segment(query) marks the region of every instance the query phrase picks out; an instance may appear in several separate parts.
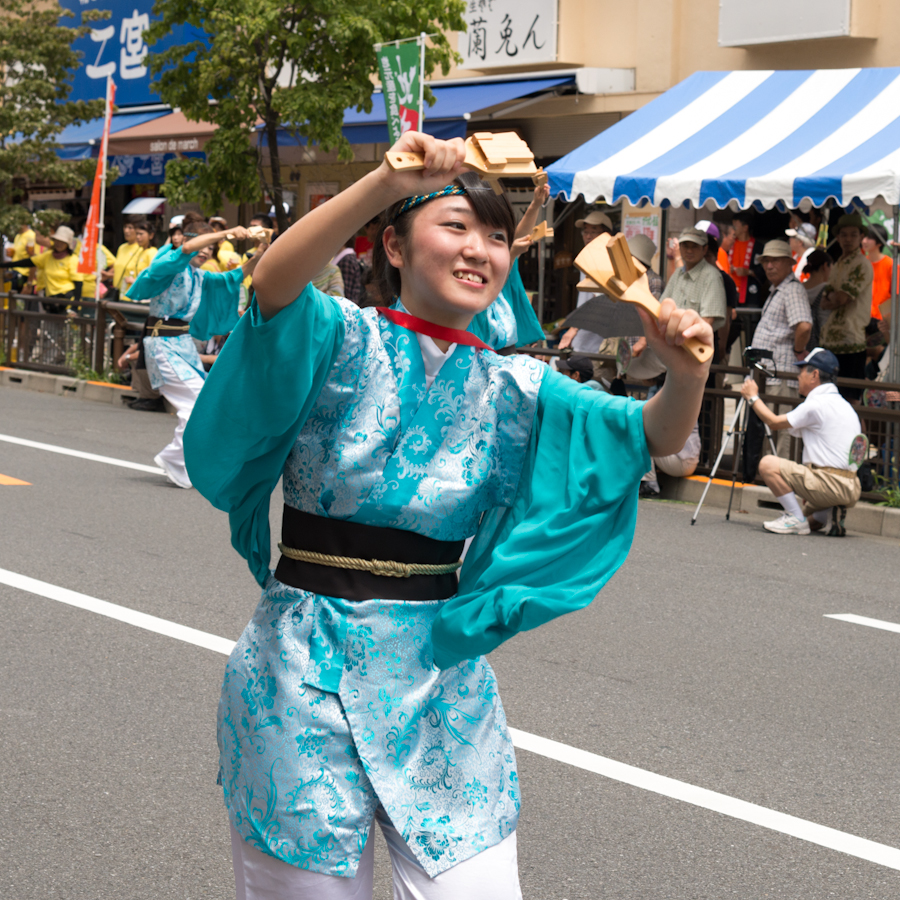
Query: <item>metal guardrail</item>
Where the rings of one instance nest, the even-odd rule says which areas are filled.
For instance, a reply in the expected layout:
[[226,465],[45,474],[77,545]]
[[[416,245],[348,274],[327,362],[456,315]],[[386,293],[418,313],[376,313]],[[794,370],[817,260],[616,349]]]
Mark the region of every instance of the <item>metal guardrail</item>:
[[[794,408],[803,400],[765,392],[768,377],[797,382],[797,372],[775,372],[766,377],[751,368],[714,365],[710,368],[716,385],[706,387],[700,416],[701,461],[694,474],[708,475],[721,448],[726,426],[725,403],[729,400],[737,402],[740,398],[739,392],[724,384],[724,375],[739,375],[742,382],[751,373],[759,384],[761,397],[767,405]],[[874,474],[897,483],[900,466],[900,402],[886,402],[884,406],[872,406],[853,403],[870,444],[870,462]],[[583,356],[615,367],[617,357],[610,355],[579,352],[575,355],[569,348],[563,350],[524,346],[517,352],[542,357],[556,357]],[[836,381],[838,387],[867,391],[900,392],[900,383],[877,382],[839,377]],[[642,397],[650,387],[645,383],[630,383],[625,377],[627,394]],[[790,438],[790,458],[802,463],[802,441]],[[732,466],[723,462],[720,476],[730,478]],[[881,499],[880,493],[863,494],[865,499]]]
[[100,373],[108,370],[124,351],[126,338],[139,336],[148,313],[148,306],[138,303],[84,300],[67,302],[55,300],[46,301],[55,307],[65,302],[68,312],[49,312],[43,308],[43,298],[28,294],[0,292],[0,346],[5,364],[19,368],[65,375],[76,374],[75,362]]

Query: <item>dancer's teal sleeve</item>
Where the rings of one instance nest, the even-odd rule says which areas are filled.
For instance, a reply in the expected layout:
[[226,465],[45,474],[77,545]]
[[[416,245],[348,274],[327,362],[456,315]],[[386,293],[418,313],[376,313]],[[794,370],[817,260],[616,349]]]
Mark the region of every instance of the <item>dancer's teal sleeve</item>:
[[241,318],[215,362],[193,410],[184,438],[186,464],[193,484],[214,506],[229,513],[233,547],[246,559],[257,582],[264,586],[269,574],[270,548],[269,503],[292,447],[322,387],[344,339],[345,325],[340,305],[308,285],[300,298],[268,320],[263,319],[255,300]]
[[[166,301],[160,315],[186,316],[188,312],[179,310],[179,305],[187,311],[196,304],[196,289],[200,290],[200,302],[190,320],[190,334],[200,340],[207,340],[213,336],[231,333],[238,320],[238,308],[243,272],[239,267],[226,273],[217,273],[200,270],[190,270],[186,281],[180,286],[178,295]],[[187,254],[171,246],[156,255],[150,266],[140,273],[128,292],[129,299],[133,301],[154,300],[171,288],[177,276],[188,269],[196,253]],[[150,314],[156,314],[152,301]]]
[[190,334],[200,340],[207,340],[215,335],[225,335],[231,333],[239,321],[240,289],[244,275],[241,268],[238,267],[225,273],[201,272],[201,303],[190,322]]
[[[522,346],[542,341],[545,335],[525,289],[518,268],[518,259],[512,265],[509,275],[500,295],[491,307],[477,314],[473,319],[468,330],[490,346],[498,350],[510,344]],[[511,312],[513,316],[516,332],[514,341],[504,333],[509,326],[505,322]],[[506,310],[499,310],[499,305],[505,305]]]
[[650,465],[643,425],[642,403],[598,392],[550,371],[542,381],[527,460],[512,507],[488,512],[466,557],[457,594],[446,602],[433,625],[434,660],[442,669],[489,652],[519,632],[532,629],[556,617],[588,605],[625,560],[633,538],[636,521],[639,481]]

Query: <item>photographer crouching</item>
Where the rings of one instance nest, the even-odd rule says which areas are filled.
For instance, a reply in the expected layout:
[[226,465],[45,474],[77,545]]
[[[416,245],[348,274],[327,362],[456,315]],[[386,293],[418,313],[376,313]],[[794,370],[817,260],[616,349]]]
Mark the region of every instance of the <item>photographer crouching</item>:
[[[842,507],[840,525],[831,533],[844,536],[843,515],[847,507],[854,506],[860,497],[861,486],[850,456],[859,447],[860,421],[853,407],[839,394],[835,381],[839,367],[837,357],[829,350],[815,348],[803,359],[794,364],[800,368],[798,379],[799,394],[805,401],[785,415],[776,415],[759,397],[759,387],[751,377],[741,386],[741,393],[758,417],[773,431],[787,430],[790,435],[803,439],[803,465],[770,454],[761,458],[758,471],[786,512],[780,518],[764,523],[764,528],[773,533],[806,535],[825,527],[831,507]],[[798,496],[805,502],[805,510],[801,506]]]

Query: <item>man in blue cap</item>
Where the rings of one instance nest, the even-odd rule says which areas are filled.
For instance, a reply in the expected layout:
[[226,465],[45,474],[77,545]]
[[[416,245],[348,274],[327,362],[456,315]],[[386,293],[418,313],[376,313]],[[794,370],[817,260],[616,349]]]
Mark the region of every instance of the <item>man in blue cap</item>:
[[[866,445],[865,439],[860,440],[861,425],[855,409],[839,394],[835,381],[839,367],[837,357],[830,351],[817,346],[795,365],[800,367],[798,379],[799,394],[806,399],[785,415],[774,414],[759,397],[758,385],[751,377],[741,386],[741,392],[756,414],[773,431],[786,430],[793,436],[803,439],[803,465],[768,454],[759,463],[759,474],[786,511],[779,519],[763,523],[766,530],[779,534],[809,534],[811,530],[819,530],[827,523],[828,511],[835,506],[845,508],[855,505],[862,491],[856,472]],[[844,532],[842,525],[836,532],[842,536]],[[803,509],[798,496],[806,503]]]

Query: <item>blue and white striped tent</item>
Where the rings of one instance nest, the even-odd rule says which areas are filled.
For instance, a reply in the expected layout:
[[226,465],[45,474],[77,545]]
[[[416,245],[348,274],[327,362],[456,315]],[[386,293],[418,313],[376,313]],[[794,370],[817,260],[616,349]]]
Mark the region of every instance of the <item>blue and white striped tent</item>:
[[891,205],[900,204],[900,68],[834,69],[830,70],[698,72],[547,168],[552,194],[614,203],[625,197],[634,205],[648,199],[655,206],[690,205],[698,207],[711,200],[720,209],[733,200],[742,208],[798,207],[804,199],[819,207],[831,197],[843,207],[858,202],[869,204],[879,195]]

